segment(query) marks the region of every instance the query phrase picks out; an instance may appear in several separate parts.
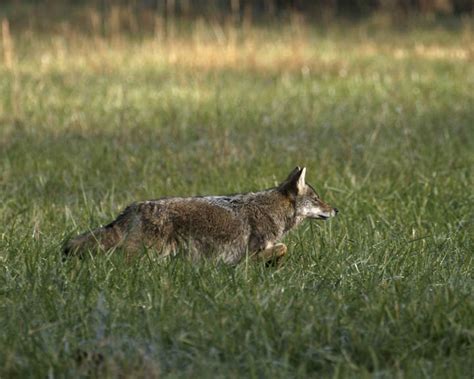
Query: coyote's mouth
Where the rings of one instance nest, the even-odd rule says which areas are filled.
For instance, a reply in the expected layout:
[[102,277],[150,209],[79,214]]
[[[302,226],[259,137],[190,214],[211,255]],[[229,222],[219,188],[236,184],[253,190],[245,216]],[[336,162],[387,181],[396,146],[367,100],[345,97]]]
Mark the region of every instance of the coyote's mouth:
[[329,216],[321,214],[319,216],[318,214],[318,219],[325,220],[326,220],[330,217]]

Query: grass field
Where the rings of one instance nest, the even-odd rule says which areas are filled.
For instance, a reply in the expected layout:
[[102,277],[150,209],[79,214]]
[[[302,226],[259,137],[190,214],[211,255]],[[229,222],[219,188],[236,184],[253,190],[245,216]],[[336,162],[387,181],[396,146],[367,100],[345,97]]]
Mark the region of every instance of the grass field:
[[[0,378],[11,377],[276,377],[396,377],[471,378],[474,368],[474,297],[472,292],[474,267],[474,51],[472,21],[445,26],[380,29],[364,24],[334,26],[326,30],[289,24],[280,28],[254,27],[244,31],[196,23],[194,32],[165,41],[151,37],[131,38],[119,35],[108,39],[74,32],[31,33],[13,31],[3,39],[0,72]],[[63,261],[59,248],[67,237],[110,221],[128,202],[170,195],[221,194],[261,189],[272,186],[298,164],[308,167],[307,180],[341,213],[330,222],[307,222],[285,239],[290,251],[285,265],[277,270],[244,262],[235,268],[209,262],[194,264],[181,259],[158,261],[148,256],[130,263],[118,256]]]

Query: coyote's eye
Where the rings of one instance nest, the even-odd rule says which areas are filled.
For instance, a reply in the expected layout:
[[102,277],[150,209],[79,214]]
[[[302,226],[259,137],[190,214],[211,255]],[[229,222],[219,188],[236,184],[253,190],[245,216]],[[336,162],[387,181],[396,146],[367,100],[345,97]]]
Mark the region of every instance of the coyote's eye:
[[311,190],[311,198],[315,200],[319,200],[320,198],[318,194],[314,188],[312,186],[308,185],[308,186]]

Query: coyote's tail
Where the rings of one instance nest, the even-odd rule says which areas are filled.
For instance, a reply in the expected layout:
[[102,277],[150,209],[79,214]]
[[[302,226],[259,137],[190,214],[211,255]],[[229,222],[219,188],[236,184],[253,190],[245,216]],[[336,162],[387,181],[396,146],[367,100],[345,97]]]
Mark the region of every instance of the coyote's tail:
[[101,227],[89,232],[84,233],[67,241],[62,249],[65,256],[82,256],[87,251],[95,252],[96,250],[106,251],[118,246],[120,242],[120,233],[111,225],[106,225],[108,226]]

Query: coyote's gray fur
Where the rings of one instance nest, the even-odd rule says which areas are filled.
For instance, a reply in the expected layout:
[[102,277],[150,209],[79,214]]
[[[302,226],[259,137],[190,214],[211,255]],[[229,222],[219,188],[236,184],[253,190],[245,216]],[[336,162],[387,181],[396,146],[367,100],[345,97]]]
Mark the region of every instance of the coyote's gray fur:
[[102,250],[106,251],[118,248],[130,254],[138,252],[145,248],[155,250],[162,255],[169,255],[182,251],[194,258],[209,257],[233,264],[238,262],[248,255],[257,259],[267,260],[282,257],[286,252],[286,246],[278,242],[288,231],[302,222],[305,218],[326,219],[335,215],[338,210],[323,202],[312,187],[305,182],[306,168],[296,167],[279,186],[259,192],[221,196],[174,197],[134,203],[127,207],[114,221],[107,225],[81,235],[67,242],[63,252],[67,254],[81,254],[88,250]]

